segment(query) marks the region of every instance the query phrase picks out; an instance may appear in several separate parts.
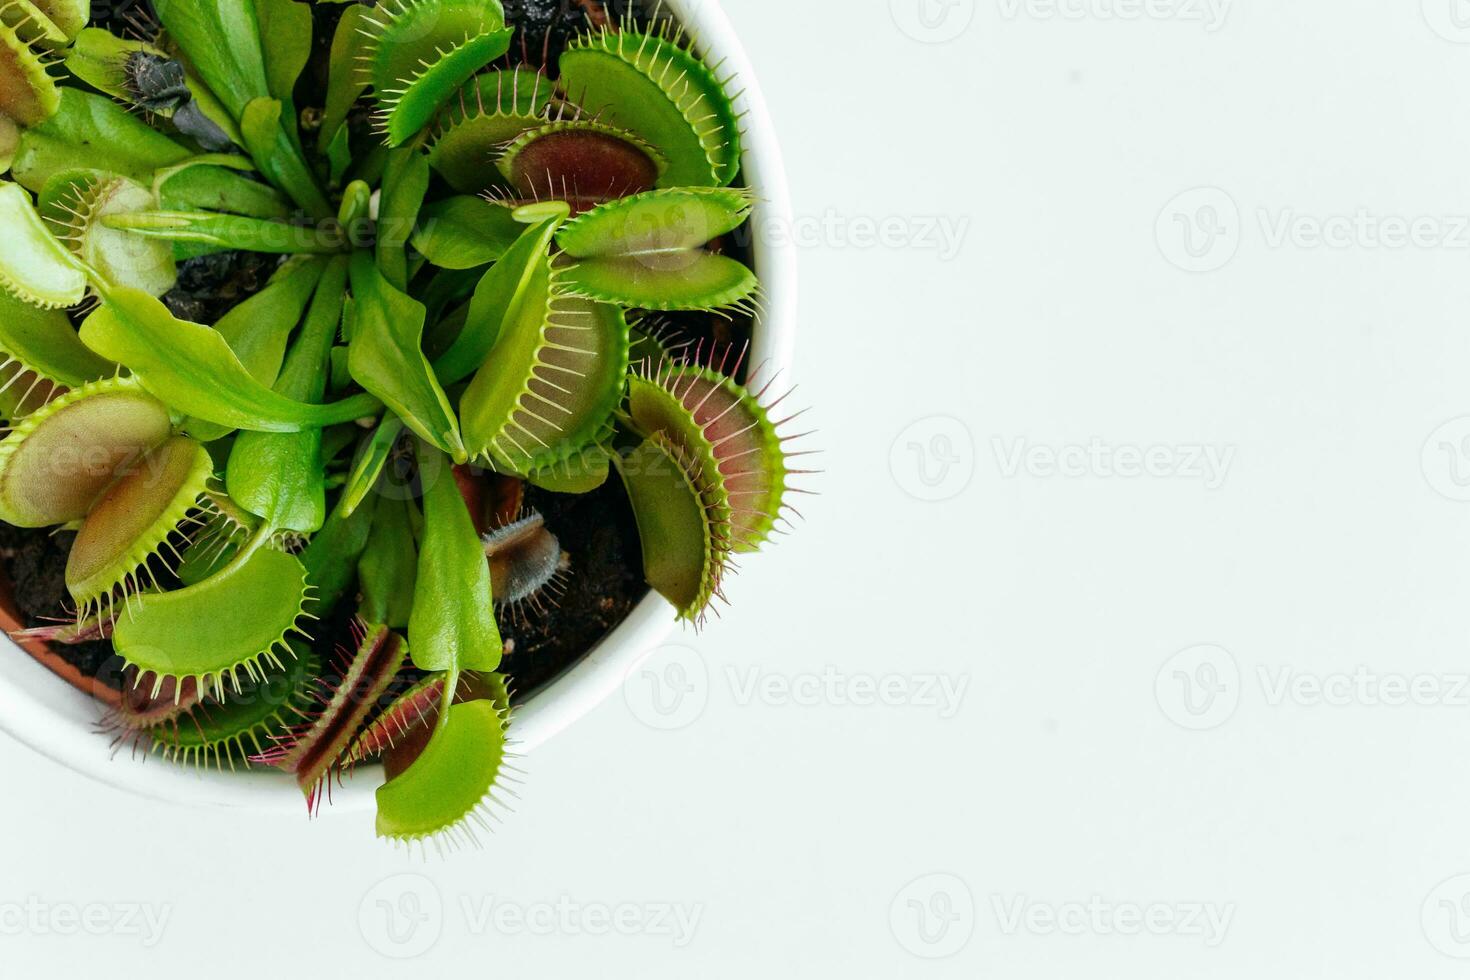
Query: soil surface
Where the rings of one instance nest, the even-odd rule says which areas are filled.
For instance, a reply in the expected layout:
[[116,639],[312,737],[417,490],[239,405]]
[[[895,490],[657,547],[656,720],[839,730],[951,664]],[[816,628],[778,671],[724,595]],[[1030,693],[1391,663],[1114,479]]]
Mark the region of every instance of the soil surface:
[[[18,529],[0,522],[0,558],[6,577],[13,586],[13,599],[29,627],[53,625],[67,614],[63,611],[72,605],[64,580],[65,563],[75,534]],[[55,650],[85,675],[91,677],[98,677],[115,657],[110,641],[99,641],[70,646],[57,646]]]
[[514,678],[517,693],[523,697],[556,678],[627,617],[634,606],[649,590],[643,580],[641,548],[635,521],[621,482],[615,473],[599,491],[585,495],[550,494],[528,487],[525,505],[540,512],[570,558],[571,571],[562,584],[564,590],[545,615],[529,612],[525,618],[502,616],[502,635],[513,644],[504,670]]
[[178,285],[162,298],[174,316],[199,323],[214,324],[231,309],[263,288],[282,261],[279,256],[237,251],[230,251],[189,259],[179,264]]

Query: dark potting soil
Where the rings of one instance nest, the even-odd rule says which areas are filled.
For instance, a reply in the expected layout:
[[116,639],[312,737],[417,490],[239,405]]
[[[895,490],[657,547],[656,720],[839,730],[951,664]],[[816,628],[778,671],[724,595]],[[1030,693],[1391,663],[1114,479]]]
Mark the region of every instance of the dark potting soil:
[[526,506],[540,512],[570,558],[570,573],[562,583],[564,591],[545,614],[526,610],[524,617],[502,616],[502,635],[513,644],[504,669],[513,679],[517,695],[523,698],[553,680],[620,624],[649,590],[642,576],[642,554],[637,528],[621,480],[614,474],[602,488],[586,496],[554,494],[527,487]]
[[[6,577],[12,585],[14,601],[27,626],[38,627],[53,624],[65,616],[65,608],[71,604],[64,577],[66,561],[75,535],[70,532],[51,533],[44,531],[19,529],[0,522],[0,557]],[[88,677],[97,677],[115,656],[111,643],[106,640],[56,648],[59,653]]]
[[263,288],[282,261],[280,256],[238,251],[230,251],[189,259],[179,264],[177,286],[162,298],[174,317],[200,323],[214,324],[231,309]]

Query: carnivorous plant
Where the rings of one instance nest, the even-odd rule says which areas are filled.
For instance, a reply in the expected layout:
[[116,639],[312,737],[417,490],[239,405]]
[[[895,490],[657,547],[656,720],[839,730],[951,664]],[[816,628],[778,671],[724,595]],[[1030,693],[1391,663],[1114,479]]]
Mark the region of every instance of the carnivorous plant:
[[[313,811],[360,762],[381,761],[387,779],[377,794],[379,835],[400,842],[468,843],[513,779],[504,623],[541,614],[578,563],[521,493],[584,494],[620,479],[640,536],[644,578],[689,623],[704,622],[737,555],[761,548],[788,512],[794,461],[768,379],[749,379],[737,329],[727,343],[669,328],[669,321],[743,322],[759,309],[760,281],[733,247],[760,190],[741,187],[742,132],[731,85],[665,17],[594,18],[548,65],[532,61],[543,39],[520,37],[497,0],[153,0],[152,18],[124,35],[90,25],[89,0],[6,0],[0,17],[0,319],[0,408],[10,425],[0,447],[0,519],[16,527],[74,531],[65,571],[71,621],[31,632],[57,643],[110,639],[125,681],[111,724],[125,742],[192,765],[275,767],[298,781]],[[181,275],[246,253],[267,257],[268,282],[199,323],[178,300]],[[484,507],[485,486],[507,499]]]

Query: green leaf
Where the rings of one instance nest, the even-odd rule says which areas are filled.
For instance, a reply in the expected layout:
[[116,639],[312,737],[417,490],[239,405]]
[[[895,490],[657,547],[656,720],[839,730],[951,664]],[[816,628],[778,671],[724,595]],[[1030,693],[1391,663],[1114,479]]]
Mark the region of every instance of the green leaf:
[[756,396],[730,377],[696,364],[669,364],[631,379],[626,417],[633,429],[645,437],[659,431],[685,452],[687,459],[699,461],[701,485],[719,484],[728,495],[732,504],[727,537],[736,552],[755,552],[770,536],[781,513],[788,490],[789,460],[779,428]]
[[176,319],[160,301],[136,290],[108,288],[103,291],[105,303],[84,322],[80,337],[92,350],[130,368],[148,390],[182,413],[234,428],[258,431],[288,432],[331,426],[377,413],[377,400],[365,395],[323,406],[307,404],[280,396],[254,378],[219,333],[208,327]]
[[645,576],[649,584],[675,606],[682,620],[701,621],[721,584],[730,556],[727,526],[730,518],[729,498],[722,485],[705,481],[701,464],[661,432],[656,432],[642,446],[617,462],[635,514],[643,552]]
[[275,274],[264,289],[234,307],[216,323],[214,329],[222,336],[253,378],[267,386],[274,385],[284,360],[289,338],[303,318],[327,266],[320,258],[286,264]]
[[21,129],[15,122],[7,117],[0,116],[0,176],[8,173],[18,148],[21,134]]
[[425,206],[419,220],[419,226],[412,238],[413,247],[440,269],[463,270],[479,267],[500,260],[525,229],[513,216],[512,209],[472,196],[456,196]]
[[510,724],[511,700],[508,678],[504,675],[467,672],[460,676],[458,689],[451,700],[445,695],[449,677],[442,673],[428,675],[406,691],[366,726],[344,755],[345,764],[353,766],[375,756],[382,759],[384,770],[390,780],[407,771],[422,754],[438,725],[441,710],[447,701],[456,704],[480,701],[492,704],[500,716],[503,727]]
[[195,708],[182,718],[152,727],[147,733],[152,749],[165,760],[194,768],[205,766],[234,769],[237,764],[249,765],[249,757],[264,752],[280,738],[284,737],[310,712],[319,707],[315,699],[315,682],[323,670],[319,659],[302,644],[291,643],[295,657],[286,663],[284,670],[265,670],[259,679],[243,684],[240,691],[226,691],[223,697]]
[[502,660],[503,643],[494,618],[490,571],[475,524],[459,491],[448,460],[435,452],[420,450],[419,459],[424,492],[423,509],[424,524],[408,639],[414,664],[423,671],[460,670],[495,671]]
[[[56,80],[47,72],[47,62],[42,53],[45,49],[38,40],[24,38],[12,27],[0,23],[0,113],[25,126],[35,126],[57,112],[60,94]],[[16,11],[15,4],[7,4],[0,13]]]
[[240,119],[251,100],[270,97],[271,89],[263,51],[259,20],[254,0],[155,0],[154,9],[169,38],[181,48],[191,65],[212,91],[218,95],[235,118]]
[[165,58],[169,57],[161,48],[143,41],[120,38],[103,28],[90,27],[81,31],[67,55],[66,68],[81,81],[118,100],[129,103],[136,101],[128,83],[126,67],[129,56],[139,51]]
[[473,76],[508,51],[514,31],[504,27],[504,12],[498,0],[441,0],[378,6],[374,16],[365,17],[370,42],[364,59],[381,107],[381,124],[391,146],[403,145],[433,120],[440,108]]
[[369,221],[372,204],[372,188],[363,181],[353,181],[344,188],[338,214],[338,223],[350,232],[363,222]]
[[91,0],[30,0],[33,5],[61,30],[65,38],[75,38],[86,24],[91,14]]
[[364,389],[376,395],[415,432],[460,461],[466,457],[452,406],[435,377],[421,349],[425,307],[388,283],[367,253],[360,251],[353,256],[350,274],[356,310],[349,356],[352,376]]
[[453,705],[429,744],[413,765],[377,791],[377,832],[380,837],[406,841],[427,839],[453,831],[493,800],[492,793],[500,775],[506,753],[506,735],[502,717],[493,702],[482,700]]
[[240,250],[283,255],[315,254],[322,255],[344,253],[351,246],[337,226],[312,227],[224,213],[171,211],[139,211],[106,216],[102,221],[106,227],[127,231],[140,236],[168,241],[200,244],[223,250]]
[[86,292],[86,278],[70,253],[45,226],[30,197],[20,185],[0,182],[0,227],[5,228],[6,246],[0,253],[0,288],[26,302],[42,307],[60,307],[73,305],[81,301]]
[[15,180],[34,192],[40,192],[46,181],[58,172],[75,169],[80,162],[95,170],[110,172],[149,185],[156,170],[178,164],[191,155],[191,151],[159,133],[107,97],[67,87],[62,91],[59,111],[48,120],[23,132],[12,168]]
[[46,47],[64,45],[70,38],[38,5],[30,0],[11,0],[4,8],[0,8],[0,21],[13,28],[20,37]]
[[[140,51],[166,60],[171,57],[170,53],[151,43],[119,38],[100,28],[88,28],[79,35],[66,60],[68,70],[94,88],[128,105],[134,105],[139,99],[128,77],[127,66],[129,57]],[[149,111],[162,118],[174,120],[181,127],[189,114],[195,113],[220,130],[231,142],[240,143],[241,137],[236,121],[188,64],[184,61],[186,80],[192,99],[184,113],[167,106],[157,106]]]
[[320,618],[328,617],[344,597],[356,576],[358,560],[364,551],[373,522],[377,497],[370,497],[357,510],[349,515],[344,512],[340,502],[328,517],[321,531],[317,533],[301,556],[313,597],[307,602],[307,611]]
[[339,187],[353,162],[349,129],[345,127],[339,127],[336,134],[326,147],[325,154],[328,160],[329,178],[332,186]]
[[153,209],[158,204],[152,190],[125,178],[108,176],[98,177],[87,171],[66,171],[48,181],[40,196],[42,214],[55,226],[66,229],[71,249],[92,272],[114,285],[135,287],[158,297],[172,289],[178,280],[172,248],[166,243],[148,240],[111,227],[109,220]]
[[216,575],[232,562],[244,542],[238,536],[202,537],[184,550],[181,561],[174,571],[182,586],[196,585]]
[[116,366],[99,357],[82,343],[65,313],[59,310],[44,310],[22,302],[4,293],[0,293],[0,352],[19,363],[23,368],[60,385],[74,388],[115,374]]
[[658,255],[624,256],[580,260],[565,269],[563,281],[570,292],[588,299],[630,307],[661,311],[743,309],[759,289],[759,282],[752,271],[739,262],[724,256],[702,251],[690,251]]
[[393,288],[403,292],[408,286],[408,265],[405,247],[412,233],[430,183],[430,170],[426,157],[415,148],[390,150],[382,185],[377,223],[377,263],[384,277]]
[[650,192],[605,203],[574,218],[558,231],[556,243],[570,255],[580,259],[604,257],[651,255],[693,250],[735,230],[746,222],[754,201],[748,191],[722,188],[680,188]]
[[247,103],[240,117],[240,129],[245,145],[261,172],[311,215],[321,221],[335,215],[335,210],[317,185],[315,176],[305,161],[299,143],[283,129],[283,104],[277,99],[259,98]]
[[359,507],[376,485],[405,427],[402,421],[395,416],[389,415],[381,423],[359,453],[343,491],[342,506],[345,514],[349,516]]
[[621,309],[565,294],[551,269],[549,255],[535,261],[524,292],[504,318],[495,345],[459,401],[465,444],[474,455],[488,457],[502,473],[522,474],[550,466],[610,435],[612,415],[622,398],[628,371],[629,328]]
[[319,151],[326,153],[341,137],[345,146],[346,137],[343,126],[352,107],[369,86],[356,66],[367,45],[361,22],[366,9],[354,2],[344,10],[338,24],[331,49],[329,79],[322,124],[319,136]]
[[344,255],[331,260],[323,271],[301,332],[296,341],[275,386],[278,393],[293,399],[308,402],[319,402],[325,395],[328,364],[340,321],[347,287],[349,259]]
[[665,37],[603,27],[576,41],[560,58],[561,84],[572,101],[598,120],[631,131],[664,152],[670,162],[659,187],[730,185],[740,168],[741,132],[730,98],[713,72],[689,51]]
[[294,105],[293,95],[296,85],[310,58],[313,41],[313,20],[310,5],[292,0],[254,0],[260,29],[261,43],[270,95],[285,105]]
[[366,622],[401,629],[408,627],[413,607],[418,558],[408,500],[382,499],[375,508],[372,530],[365,550],[358,564],[362,596],[359,614]]
[[18,527],[36,528],[68,523],[84,517],[98,497],[114,482],[119,468],[133,463],[169,438],[173,427],[167,408],[129,379],[108,378],[71,391],[24,418],[0,444],[0,520]]
[[[213,211],[264,219],[285,219],[291,215],[293,209],[279,193],[269,186],[236,172],[241,166],[253,169],[246,158],[202,158],[159,172],[154,184],[161,208],[171,211]],[[208,163],[210,159],[239,161],[231,166]]]
[[524,230],[494,266],[483,276],[474,293],[465,326],[452,346],[434,363],[435,370],[444,385],[455,384],[478,371],[496,344],[507,324],[536,321],[545,318],[550,277],[548,250],[559,221],[553,218]]
[[[227,312],[214,326],[252,377],[264,387],[274,386],[284,359],[289,338],[302,318],[325,268],[321,259],[288,262],[273,277],[264,289]],[[203,442],[211,443],[229,434],[235,428],[193,418],[187,424],[189,433]]]
[[267,665],[284,670],[278,654],[295,657],[285,641],[296,629],[306,598],[306,572],[298,558],[265,546],[252,552],[246,551],[221,573],[195,586],[172,592],[141,594],[118,619],[112,641],[119,656],[141,673],[152,673],[160,677],[195,678],[202,689],[211,686],[217,695],[223,695],[227,683],[238,688],[242,675],[256,679]]
[[[274,528],[310,535],[321,529],[327,516],[322,450],[322,429],[312,428],[296,433],[244,432],[236,440],[228,463],[226,483],[231,498],[245,509],[265,519]],[[334,259],[321,278],[306,321],[275,385],[276,393],[302,402],[318,402],[324,396],[328,362],[346,289],[347,258]]]
[[208,488],[214,469],[209,453],[199,442],[178,435],[120,472],[117,480],[92,504],[75,537],[66,565],[66,585],[78,609],[89,610],[110,603],[117,588],[136,592],[138,578],[145,574],[148,561],[159,554],[181,528]]
[[527,475],[527,481],[540,489],[555,493],[572,494],[588,494],[601,487],[610,475],[611,459],[607,451],[596,445],[544,468],[534,470]]
[[442,112],[433,129],[429,154],[430,163],[454,189],[464,194],[476,195],[497,186],[497,173],[485,164],[499,155],[503,147],[526,131],[543,126],[555,87],[541,72],[525,68],[487,71],[466,84]]

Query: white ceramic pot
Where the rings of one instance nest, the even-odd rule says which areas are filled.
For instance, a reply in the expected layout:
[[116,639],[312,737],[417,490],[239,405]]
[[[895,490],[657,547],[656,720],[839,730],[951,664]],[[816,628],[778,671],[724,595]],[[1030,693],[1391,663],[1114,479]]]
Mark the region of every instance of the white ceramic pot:
[[[211,807],[302,811],[303,797],[292,780],[279,774],[198,771],[112,750],[96,728],[102,717],[101,706],[48,671],[7,639],[0,637],[0,728],[62,766],[121,789],[161,801]],[[780,150],[761,92],[745,52],[716,0],[665,0],[665,5],[694,35],[711,64],[723,62],[722,75],[734,76],[731,91],[743,91],[736,108],[745,113],[744,172],[760,199],[752,220],[756,268],[764,287],[764,318],[756,325],[751,362],[776,371],[789,365],[794,337],[796,306],[796,252],[790,240],[790,202]],[[650,596],[610,635],[567,672],[521,707],[514,734],[518,752],[527,755],[619,691],[625,677],[666,639],[676,622],[672,608],[658,596]],[[334,806],[323,812],[357,810],[371,805],[380,775],[365,770],[334,791]]]

